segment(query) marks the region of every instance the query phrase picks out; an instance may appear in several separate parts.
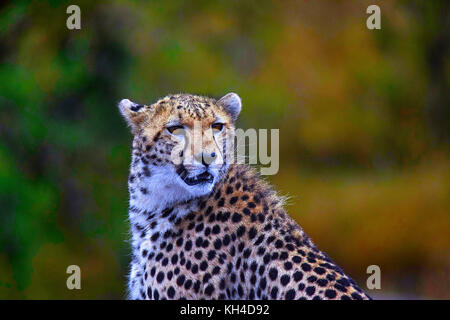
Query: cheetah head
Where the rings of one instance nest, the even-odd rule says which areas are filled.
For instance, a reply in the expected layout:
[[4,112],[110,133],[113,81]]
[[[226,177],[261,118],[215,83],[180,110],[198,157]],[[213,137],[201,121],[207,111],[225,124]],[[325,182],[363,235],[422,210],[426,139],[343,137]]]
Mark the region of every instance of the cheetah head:
[[209,194],[215,185],[226,172],[233,154],[232,150],[234,139],[235,122],[241,110],[241,100],[237,94],[230,93],[218,100],[187,94],[182,94],[167,96],[150,105],[142,105],[126,99],[119,102],[119,109],[129,126],[134,137],[133,142],[133,155],[129,185],[131,198],[142,204],[147,202],[149,207],[157,205],[153,202],[157,199],[160,206],[186,201]]

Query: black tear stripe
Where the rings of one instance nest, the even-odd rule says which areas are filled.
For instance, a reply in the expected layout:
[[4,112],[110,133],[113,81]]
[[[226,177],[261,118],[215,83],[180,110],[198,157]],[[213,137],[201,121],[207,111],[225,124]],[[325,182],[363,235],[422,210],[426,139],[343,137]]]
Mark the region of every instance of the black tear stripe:
[[157,142],[161,134],[161,131],[160,131],[156,133],[153,139],[153,142]]
[[223,161],[222,168],[227,162],[227,151],[226,153],[227,147],[227,140],[225,137],[223,144],[223,148],[222,153]]

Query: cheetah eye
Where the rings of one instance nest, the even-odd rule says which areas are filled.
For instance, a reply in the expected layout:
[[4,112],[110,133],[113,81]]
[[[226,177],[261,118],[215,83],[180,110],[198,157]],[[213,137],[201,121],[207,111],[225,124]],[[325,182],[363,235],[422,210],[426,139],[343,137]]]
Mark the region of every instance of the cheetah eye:
[[215,123],[211,125],[211,127],[213,131],[213,133],[218,133],[222,131],[224,126],[224,124],[222,123]]
[[175,135],[183,135],[184,127],[180,125],[174,125],[166,128],[169,133]]

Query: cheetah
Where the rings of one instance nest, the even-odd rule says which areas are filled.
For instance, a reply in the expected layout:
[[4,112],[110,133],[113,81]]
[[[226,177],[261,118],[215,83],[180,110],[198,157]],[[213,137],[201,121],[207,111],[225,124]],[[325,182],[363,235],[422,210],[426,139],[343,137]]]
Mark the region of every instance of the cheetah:
[[118,103],[119,110],[133,133],[132,158],[128,183],[132,256],[128,282],[128,299],[134,299],[309,299],[371,299],[324,252],[320,251],[303,230],[284,210],[282,198],[250,166],[227,161],[227,146],[235,133],[235,123],[242,107],[241,98],[232,92],[217,100],[212,98],[188,94],[169,95],[150,105],[143,105],[124,99]]

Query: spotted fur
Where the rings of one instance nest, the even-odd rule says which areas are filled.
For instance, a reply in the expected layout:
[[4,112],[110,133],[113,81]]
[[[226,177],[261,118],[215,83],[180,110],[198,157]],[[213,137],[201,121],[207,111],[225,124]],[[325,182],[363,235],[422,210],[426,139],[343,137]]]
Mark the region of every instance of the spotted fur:
[[[218,117],[224,122],[225,128],[221,135],[234,132],[234,122],[240,110],[240,99],[232,93],[219,100],[191,95],[175,95],[166,97],[151,106],[143,106],[124,99],[119,106],[134,135],[132,159],[129,180],[130,202],[129,214],[132,238],[132,259],[129,280],[129,298],[134,299],[363,299],[369,298],[327,255],[319,250],[301,228],[284,210],[282,198],[248,166],[237,164],[217,164],[213,170],[214,181],[206,186],[186,186],[177,174],[177,166],[171,163],[169,155],[176,146],[165,129],[166,124],[175,119],[187,127],[193,119],[201,121],[206,132]],[[219,153],[223,156],[224,140],[218,135],[203,143],[204,148]]]

